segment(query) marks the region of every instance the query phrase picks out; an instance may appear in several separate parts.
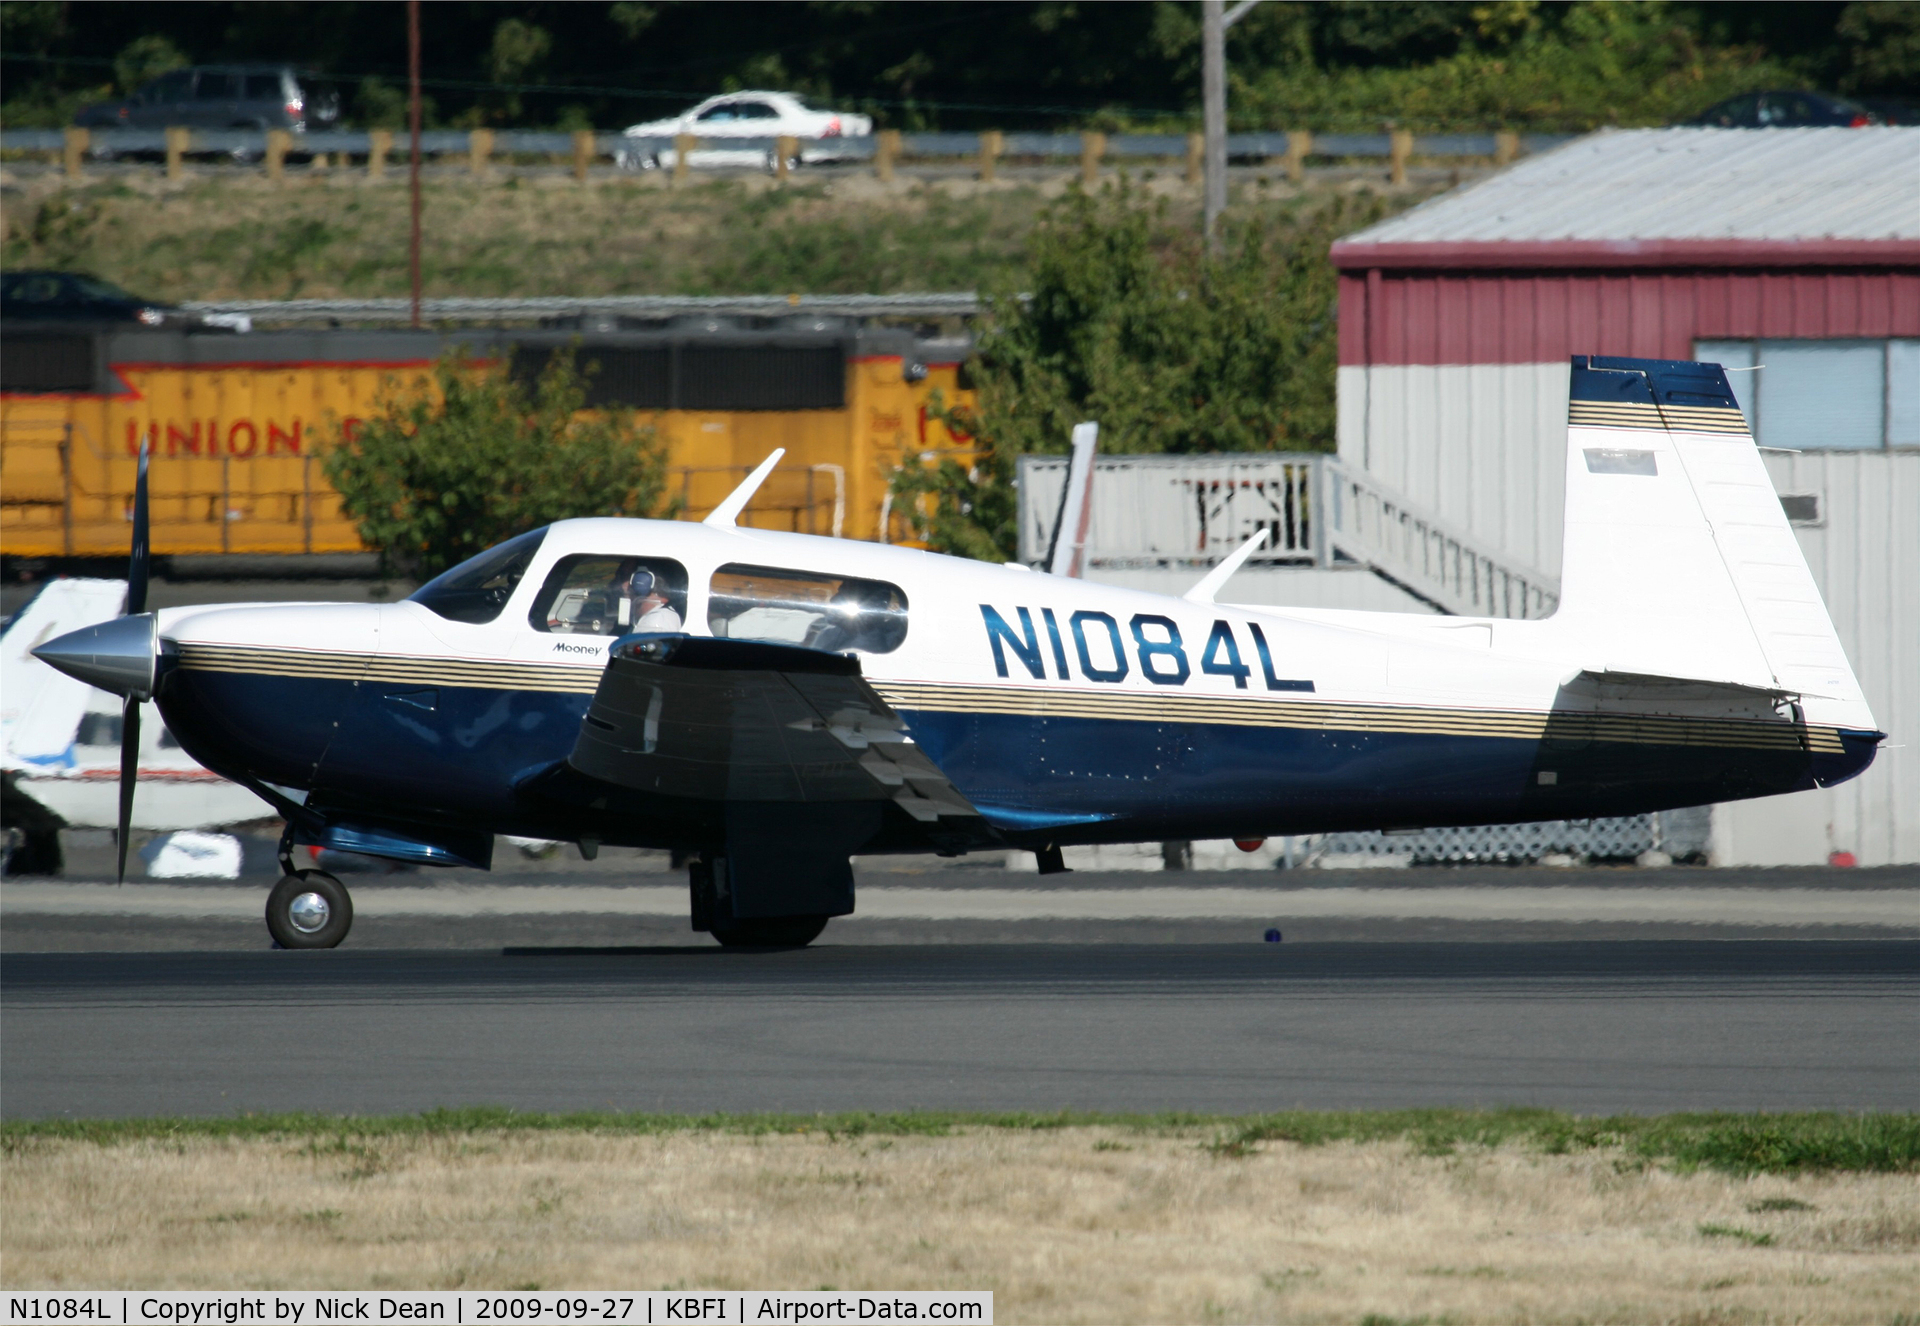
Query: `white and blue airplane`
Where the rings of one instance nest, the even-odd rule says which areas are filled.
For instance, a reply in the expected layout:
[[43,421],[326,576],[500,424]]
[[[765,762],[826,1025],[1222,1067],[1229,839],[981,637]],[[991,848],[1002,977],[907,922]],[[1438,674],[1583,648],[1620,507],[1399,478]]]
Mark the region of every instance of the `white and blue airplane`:
[[689,854],[691,923],[726,945],[803,945],[855,906],[851,854],[1027,849],[1055,872],[1062,846],[1625,815],[1830,785],[1866,769],[1885,734],[1878,731],[1720,366],[1579,356],[1571,369],[1562,591],[1558,611],[1537,621],[1242,607],[1214,602],[1252,542],[1178,599],[901,548],[744,528],[734,522],[778,453],[703,523],[578,518],[527,532],[445,572],[402,603],[217,606],[147,612],[143,466],[127,615],[65,635],[34,651],[55,668],[126,697],[129,729],[149,695],[188,754],[271,802],[288,824],[267,927],[287,949],[336,946],[351,926],[351,898],[335,878],[293,865],[292,846],[307,843],[423,864],[489,865],[494,834],[679,850]]

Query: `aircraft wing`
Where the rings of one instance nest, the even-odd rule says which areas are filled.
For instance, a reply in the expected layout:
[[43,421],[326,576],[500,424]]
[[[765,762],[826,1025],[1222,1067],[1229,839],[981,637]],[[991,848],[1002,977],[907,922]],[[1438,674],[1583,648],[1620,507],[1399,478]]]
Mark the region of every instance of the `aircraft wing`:
[[568,763],[581,774],[632,790],[718,801],[803,802],[892,801],[920,822],[979,814],[914,743],[901,719],[866,682],[854,657],[785,645],[677,635],[638,636],[615,644]]

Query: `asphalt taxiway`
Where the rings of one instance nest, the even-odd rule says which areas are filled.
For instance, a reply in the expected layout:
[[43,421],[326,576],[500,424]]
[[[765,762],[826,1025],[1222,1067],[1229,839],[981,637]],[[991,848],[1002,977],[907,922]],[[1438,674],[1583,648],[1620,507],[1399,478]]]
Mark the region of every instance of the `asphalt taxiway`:
[[1920,943],[1913,940],[1739,939],[1460,943],[857,945],[759,953],[676,945],[602,949],[538,946],[481,952],[12,953],[0,967],[0,1109],[9,1119],[309,1110],[373,1114],[485,1103],[534,1110],[805,1111],[912,1108],[1149,1111],[1521,1104],[1594,1112],[1717,1109],[1916,1109],[1920,1094]]

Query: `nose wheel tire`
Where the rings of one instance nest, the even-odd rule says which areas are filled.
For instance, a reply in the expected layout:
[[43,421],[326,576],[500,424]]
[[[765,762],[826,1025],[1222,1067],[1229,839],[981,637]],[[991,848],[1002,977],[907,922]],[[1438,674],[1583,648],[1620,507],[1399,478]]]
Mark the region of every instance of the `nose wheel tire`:
[[724,947],[798,948],[809,945],[823,932],[830,918],[825,916],[801,915],[784,917],[718,920],[710,921],[710,934]]
[[323,949],[339,946],[352,926],[353,912],[349,892],[337,879],[321,870],[301,870],[282,878],[269,893],[265,914],[267,926],[278,946],[288,949]]

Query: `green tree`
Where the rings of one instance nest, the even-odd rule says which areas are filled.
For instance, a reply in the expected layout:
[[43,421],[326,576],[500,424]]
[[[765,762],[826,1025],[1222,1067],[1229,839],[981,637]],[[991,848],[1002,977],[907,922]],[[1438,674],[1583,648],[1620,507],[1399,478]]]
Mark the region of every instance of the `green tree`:
[[1147,203],[1124,181],[1093,196],[1075,189],[1044,214],[1027,244],[1026,294],[996,294],[972,369],[979,404],[964,418],[947,410],[951,423],[978,439],[970,462],[905,467],[895,479],[896,501],[920,537],[938,550],[986,559],[1011,557],[1016,539],[1012,470],[1018,454],[1063,452],[1075,422],[1098,420],[1104,453],[1197,453],[1257,450],[1330,450],[1334,447],[1337,279],[1326,252],[1333,239],[1378,217],[1381,203],[1350,199],[1292,215],[1241,220],[1222,261],[1207,261],[1192,225],[1175,222],[1163,203]]
[[660,509],[665,485],[665,455],[652,429],[623,409],[584,411],[587,383],[571,351],[557,351],[535,380],[450,353],[435,365],[431,381],[391,382],[376,400],[375,413],[349,437],[339,436],[323,466],[367,545],[381,550],[389,571],[425,579],[511,536],[556,520],[585,516],[648,516]]
[[168,37],[158,34],[147,34],[130,41],[113,59],[113,68],[120,91],[130,93],[151,79],[169,71],[187,66],[189,62],[186,56]]

